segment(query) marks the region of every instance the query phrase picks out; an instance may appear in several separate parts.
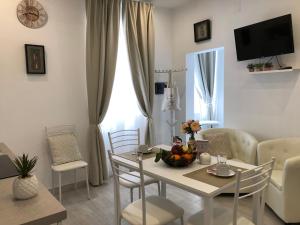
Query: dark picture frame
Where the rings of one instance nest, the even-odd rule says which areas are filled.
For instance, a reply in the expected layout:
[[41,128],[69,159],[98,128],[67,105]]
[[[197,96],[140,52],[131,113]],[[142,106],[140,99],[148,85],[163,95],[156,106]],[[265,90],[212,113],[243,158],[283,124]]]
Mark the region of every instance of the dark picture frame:
[[27,74],[46,74],[45,57],[44,45],[39,45],[25,44],[25,52],[26,64],[26,68]]
[[164,94],[164,88],[168,87],[167,86],[166,82],[155,82],[155,94],[157,95]]
[[194,24],[194,40],[196,43],[202,41],[211,39],[211,22],[208,18],[207,20],[202,21]]

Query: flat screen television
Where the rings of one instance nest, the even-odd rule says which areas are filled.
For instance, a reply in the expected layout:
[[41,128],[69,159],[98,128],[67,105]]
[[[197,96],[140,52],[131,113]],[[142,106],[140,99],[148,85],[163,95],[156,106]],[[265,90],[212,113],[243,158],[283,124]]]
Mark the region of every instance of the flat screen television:
[[293,33],[292,24],[292,18],[291,14],[286,15],[275,18],[240,28],[234,30],[236,47],[237,57],[238,61],[240,61],[258,58],[273,56],[284,54],[293,53],[294,51]]

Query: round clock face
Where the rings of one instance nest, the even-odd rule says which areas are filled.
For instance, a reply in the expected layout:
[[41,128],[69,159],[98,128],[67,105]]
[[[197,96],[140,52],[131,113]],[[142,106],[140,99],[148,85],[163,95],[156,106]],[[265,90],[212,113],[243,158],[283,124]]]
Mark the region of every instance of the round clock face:
[[47,23],[48,17],[47,13],[43,7],[38,1],[34,0],[22,0],[17,7],[17,16],[20,22],[25,26],[31,28],[39,28],[43,26]]

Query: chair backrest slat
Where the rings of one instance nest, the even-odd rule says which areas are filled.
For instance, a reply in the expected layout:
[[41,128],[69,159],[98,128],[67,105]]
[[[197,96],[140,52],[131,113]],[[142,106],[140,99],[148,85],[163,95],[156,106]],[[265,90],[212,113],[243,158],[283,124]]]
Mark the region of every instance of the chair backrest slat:
[[260,188],[250,193],[240,196],[239,199],[242,199],[247,197],[252,196],[264,190],[268,185],[269,184],[263,184],[265,185]]
[[126,137],[130,137],[131,136],[135,137],[138,135],[134,133],[132,134],[128,133],[130,134],[124,134],[116,136],[113,136],[111,133],[111,136],[112,140],[121,138]]
[[138,131],[135,129],[129,130],[131,129],[123,129],[125,130],[121,130],[110,132],[112,135],[117,133],[124,132],[134,132]]
[[254,176],[242,179],[240,182],[242,183],[243,182],[250,182],[248,181],[254,178],[258,178],[270,172],[271,170],[271,168],[270,168],[266,170],[261,173],[259,173]]
[[263,185],[268,181],[269,177],[267,176],[258,182],[244,187],[240,188],[240,191],[244,191],[248,189],[255,188],[260,185]]
[[136,139],[128,139],[124,140],[112,141],[113,144],[116,144],[126,142],[137,142],[138,141],[137,137]]
[[111,150],[114,154],[116,149],[121,150],[122,148],[129,147],[129,146],[134,147],[135,145],[136,149],[140,144],[140,129],[135,129],[137,130],[121,130],[112,132],[108,132],[108,134]]
[[138,146],[135,144],[122,144],[124,145],[119,145],[114,147],[114,150],[116,150],[116,149],[128,146]]

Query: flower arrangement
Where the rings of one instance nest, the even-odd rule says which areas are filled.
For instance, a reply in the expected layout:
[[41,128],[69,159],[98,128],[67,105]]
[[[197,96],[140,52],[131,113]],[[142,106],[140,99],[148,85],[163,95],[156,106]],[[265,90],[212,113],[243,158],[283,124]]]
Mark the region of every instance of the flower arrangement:
[[190,140],[195,140],[194,134],[201,130],[201,126],[198,120],[194,121],[196,120],[189,120],[187,121],[183,123],[182,122],[181,128],[181,132],[186,134],[190,134],[191,136],[190,135]]

